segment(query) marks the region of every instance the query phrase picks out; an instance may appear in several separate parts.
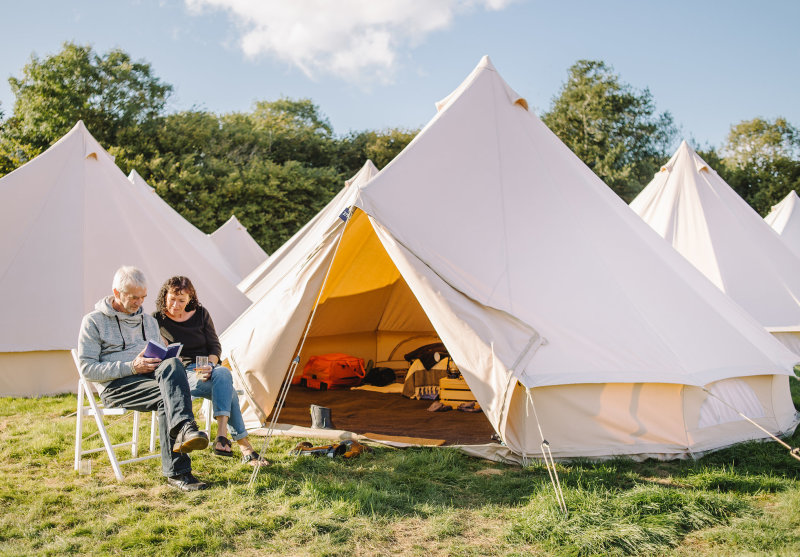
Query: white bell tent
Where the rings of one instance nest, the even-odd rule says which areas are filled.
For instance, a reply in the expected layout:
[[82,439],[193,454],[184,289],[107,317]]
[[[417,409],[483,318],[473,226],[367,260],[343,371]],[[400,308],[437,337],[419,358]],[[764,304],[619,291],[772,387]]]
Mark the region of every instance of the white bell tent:
[[266,260],[268,255],[252,237],[233,214],[229,219],[209,236],[213,242],[226,259],[229,265],[234,271],[238,277],[237,284],[258,266]]
[[800,356],[800,260],[769,226],[684,140],[673,156],[629,205],[636,213],[712,282],[746,310],[763,326],[794,352]]
[[[287,372],[301,369],[310,355],[336,351],[380,362],[402,340],[433,333],[443,341],[496,432],[515,455],[539,455],[543,432],[555,457],[599,457],[631,455],[675,458],[766,436],[763,432],[725,409],[728,403],[750,413],[759,425],[776,434],[797,425],[787,378],[797,358],[658,237],[536,117],[484,57],[469,77],[438,106],[438,114],[390,164],[365,184],[352,184],[314,220],[315,234],[298,239],[280,264],[270,259],[271,271],[249,288],[255,301],[222,336],[223,349],[250,401],[244,406],[248,419],[264,423],[273,410]],[[500,445],[490,445],[483,454],[507,451]]]
[[775,230],[794,254],[800,257],[800,211],[798,208],[800,198],[793,189],[783,200],[774,206],[764,220],[768,224]]
[[223,330],[248,306],[249,301],[217,268],[203,253],[177,233],[167,220],[147,210],[141,197],[109,155],[90,134],[81,121],[73,129],[41,155],[0,179],[0,303],[3,309],[0,319],[0,394],[6,396],[30,396],[75,391],[78,378],[69,350],[76,346],[81,319],[104,296],[111,295],[111,284],[115,270],[123,265],[135,265],[143,270],[148,280],[148,297],[143,309],[153,312],[156,295],[163,281],[173,275],[180,274],[192,277],[202,303],[208,307],[219,330]]

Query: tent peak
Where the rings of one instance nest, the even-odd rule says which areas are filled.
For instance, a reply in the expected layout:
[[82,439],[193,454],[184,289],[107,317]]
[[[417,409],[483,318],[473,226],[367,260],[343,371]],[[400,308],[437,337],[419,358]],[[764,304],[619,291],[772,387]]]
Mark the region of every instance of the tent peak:
[[691,161],[697,172],[710,172],[713,170],[694,150],[684,138],[680,144],[676,151],[669,161],[661,167],[660,172],[671,172],[675,165],[684,160]]
[[353,184],[356,188],[360,188],[368,183],[379,171],[371,160],[368,158],[359,171],[351,178],[345,181],[345,188],[349,188]]
[[82,120],[78,120],[71,130],[56,142],[53,146],[73,136],[73,134],[81,136],[84,146],[84,158],[98,161],[100,155],[107,157],[111,162],[115,161],[115,157],[106,151],[94,137],[90,132]]
[[139,173],[134,169],[132,169],[128,176],[128,181],[132,184],[155,194],[155,188],[149,185]]
[[484,55],[477,65],[465,80],[452,92],[448,96],[436,103],[437,112],[442,112],[459,98],[463,92],[471,88],[474,83],[479,80],[486,71],[490,71],[494,74],[493,79],[499,82],[500,86],[505,90],[508,100],[513,104],[518,105],[527,111],[529,107],[526,99],[514,91],[499,74],[490,59],[488,55]]
[[231,214],[231,216],[220,228],[223,226],[227,226],[234,227],[238,229],[246,231],[247,230],[245,226],[241,224],[241,223],[235,216],[235,214]]

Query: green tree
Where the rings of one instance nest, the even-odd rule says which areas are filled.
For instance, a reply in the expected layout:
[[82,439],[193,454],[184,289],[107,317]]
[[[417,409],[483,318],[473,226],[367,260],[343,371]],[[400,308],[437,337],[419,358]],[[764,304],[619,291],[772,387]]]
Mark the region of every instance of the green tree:
[[[292,125],[288,124],[279,132],[281,126],[264,126],[264,115],[255,116],[249,113],[232,113],[221,116],[199,111],[187,111],[169,115],[163,119],[152,153],[124,154],[130,168],[135,168],[165,201],[201,230],[210,234],[234,213],[258,243],[269,252],[274,251],[322,208],[341,187],[345,177],[329,164],[312,164],[306,151],[295,155],[305,161],[292,160],[276,161],[270,158],[277,144],[288,145],[286,138],[303,135]],[[332,146],[308,138],[309,150],[332,151]],[[122,157],[120,150],[115,152],[119,164]]]
[[393,129],[388,129],[381,131],[368,131],[352,132],[339,140],[337,161],[340,169],[345,174],[349,171],[356,172],[369,158],[380,169],[387,165],[392,160],[410,143],[417,134],[419,130]]
[[741,168],[751,165],[764,165],[780,159],[800,160],[800,130],[793,126],[784,118],[778,117],[772,122],[759,118],[741,122],[731,127],[723,148],[724,159],[727,165]]
[[331,161],[333,141],[333,131],[328,119],[319,113],[319,108],[308,99],[295,100],[284,98],[272,102],[264,101],[257,102],[251,116],[251,123],[255,128],[259,141],[259,147],[263,149],[269,159],[277,163],[292,161],[319,167],[328,165]]
[[622,83],[613,69],[601,61],[579,60],[568,70],[568,77],[559,94],[554,98],[552,108],[542,116],[543,121],[565,144],[626,202],[630,201],[652,177],[669,152],[678,132],[668,111],[657,115],[650,90],[636,91],[629,84]]
[[780,117],[771,122],[758,117],[732,126],[722,150],[723,158],[718,172],[751,206],[763,216],[767,214],[773,205],[779,202],[793,189],[800,191],[800,131],[784,119]]
[[0,102],[0,177],[1,177],[10,172],[17,166],[11,156],[11,149],[6,138],[4,130],[5,130],[5,123],[3,119],[4,114],[2,109],[2,105]]
[[149,63],[132,61],[128,54],[116,48],[100,56],[89,46],[82,46],[67,42],[59,53],[40,59],[33,55],[20,76],[8,79],[16,99],[12,115],[6,122],[4,132],[5,139],[14,145],[20,164],[38,154],[73,127],[78,120],[83,120],[90,132],[106,147],[140,141],[152,131],[157,119],[161,115],[173,87],[154,77]]
[[416,132],[400,130],[364,131],[337,139],[327,118],[310,99],[284,99],[256,102],[252,111],[219,115],[197,109],[164,115],[164,105],[172,89],[154,77],[147,62],[134,62],[122,51],[114,50],[100,56],[89,47],[66,43],[60,53],[40,60],[34,55],[18,77],[11,80],[16,99],[13,116],[0,124],[0,175],[10,171],[47,148],[81,119],[126,175],[134,169],[182,216],[208,234],[234,214],[267,251],[274,251],[322,208],[368,158],[382,167],[410,142]]

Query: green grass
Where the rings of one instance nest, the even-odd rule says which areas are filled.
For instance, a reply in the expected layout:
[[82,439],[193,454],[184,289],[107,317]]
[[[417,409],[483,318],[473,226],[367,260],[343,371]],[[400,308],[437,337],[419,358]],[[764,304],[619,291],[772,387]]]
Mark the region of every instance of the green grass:
[[[449,448],[395,450],[381,446],[350,461],[288,456],[297,440],[276,438],[265,455],[274,464],[262,470],[253,488],[249,488],[250,468],[205,452],[192,454],[194,473],[212,485],[209,490],[188,495],[165,486],[157,459],[125,466],[126,480],[117,483],[104,454],[92,455],[93,473],[84,477],[72,471],[75,396],[0,400],[0,555],[398,555],[766,555],[800,555],[800,464],[776,443],[748,443],[714,453],[696,461],[641,462],[619,459],[598,463],[575,461],[557,465],[570,515],[560,514],[545,468],[536,465],[523,469],[474,459]],[[793,380],[794,402],[800,407],[800,386]],[[112,436],[122,435],[126,423],[112,425]],[[800,446],[800,432],[787,442]],[[253,438],[258,448],[264,441]]]

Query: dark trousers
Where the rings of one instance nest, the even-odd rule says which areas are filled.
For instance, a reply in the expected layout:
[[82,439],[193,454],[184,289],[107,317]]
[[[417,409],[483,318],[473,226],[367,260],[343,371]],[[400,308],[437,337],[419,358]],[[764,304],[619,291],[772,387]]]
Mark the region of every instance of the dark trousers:
[[187,454],[175,453],[172,449],[177,434],[187,420],[194,420],[190,391],[186,373],[179,359],[172,358],[162,362],[152,374],[126,376],[109,382],[100,395],[105,405],[141,411],[158,411],[158,417],[163,475],[168,477],[191,472],[191,460]]

